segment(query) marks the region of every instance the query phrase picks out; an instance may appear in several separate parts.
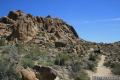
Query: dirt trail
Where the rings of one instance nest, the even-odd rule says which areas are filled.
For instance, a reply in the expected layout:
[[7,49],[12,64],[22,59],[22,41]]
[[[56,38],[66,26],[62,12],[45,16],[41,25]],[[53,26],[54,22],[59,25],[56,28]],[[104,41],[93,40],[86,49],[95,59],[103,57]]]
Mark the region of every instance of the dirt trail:
[[113,76],[113,75],[110,69],[104,66],[105,56],[103,55],[102,54],[101,59],[98,63],[97,69],[96,72],[93,72],[88,70],[86,71],[90,77],[93,76]]
[[112,73],[110,69],[108,67],[104,66],[104,64],[105,56],[103,55],[102,54],[101,59],[98,64],[96,73],[94,74],[104,76],[108,76],[112,75]]

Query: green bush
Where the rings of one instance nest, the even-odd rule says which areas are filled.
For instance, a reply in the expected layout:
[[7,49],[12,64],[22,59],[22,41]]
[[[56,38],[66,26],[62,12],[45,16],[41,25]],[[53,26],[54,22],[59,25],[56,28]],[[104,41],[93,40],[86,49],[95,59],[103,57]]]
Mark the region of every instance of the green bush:
[[89,78],[87,73],[86,72],[82,70],[83,71],[78,72],[80,73],[76,75],[75,80],[90,80],[90,78]]
[[89,60],[94,61],[96,60],[96,55],[95,54],[90,54],[89,59]]
[[41,55],[41,53],[31,53],[27,54],[23,57],[28,58],[35,61],[35,60],[39,60],[39,59]]
[[97,63],[95,62],[90,61],[89,60],[87,69],[94,71],[96,71]]
[[22,58],[21,62],[20,62],[23,67],[27,68],[28,67],[32,68],[34,65],[34,61],[32,59],[28,58]]
[[[44,51],[40,50],[38,46],[36,45],[32,45],[29,49],[28,53],[24,55],[26,56],[23,57],[23,59],[27,59],[27,61],[28,59],[27,64],[30,66],[35,64],[32,64],[34,62],[38,64],[39,65],[43,65],[48,66],[53,65],[54,61],[53,62],[49,56],[48,58],[47,51]],[[29,64],[30,62],[31,64]],[[25,62],[24,61],[24,63],[25,63]],[[24,64],[24,66],[25,66],[25,65]],[[27,66],[27,65],[26,64],[26,66]]]
[[17,74],[15,70],[15,66],[12,66],[14,65],[8,62],[9,61],[3,60],[5,61],[0,61],[0,80],[21,80],[21,79]]
[[17,74],[15,68],[16,70],[16,61],[17,63],[16,57],[18,60],[17,55],[17,54],[15,50],[17,48],[13,48],[12,46],[10,47],[4,47],[5,51],[3,55],[3,53],[0,53],[0,80],[21,80],[19,76]]
[[51,60],[46,60],[42,61],[38,61],[38,65],[49,66],[53,66],[54,64],[55,63]]
[[15,45],[17,48],[18,49],[18,53],[19,55],[23,55],[27,54],[30,46],[25,45],[20,43],[19,43]]
[[0,39],[0,46],[5,46],[6,44],[4,39]]
[[115,63],[112,69],[112,72],[116,75],[120,75],[120,63]]
[[55,61],[55,65],[58,65],[63,66],[67,63],[65,62],[69,60],[69,55],[66,53],[61,53],[57,55]]
[[100,55],[96,53],[91,53],[89,56],[87,63],[86,61],[87,65],[87,69],[94,71],[96,71],[97,63],[99,62],[100,58],[101,55]]
[[79,72],[81,69],[82,68],[81,64],[82,66],[81,62],[77,61],[73,61],[71,64],[72,71],[75,72]]
[[112,74],[119,75],[120,75],[120,63],[116,63],[118,62],[114,63],[109,61],[108,61],[103,64],[107,67],[110,67],[112,72],[114,73]]
[[106,61],[104,64],[104,66],[109,67],[111,67],[112,69],[113,65],[110,61]]

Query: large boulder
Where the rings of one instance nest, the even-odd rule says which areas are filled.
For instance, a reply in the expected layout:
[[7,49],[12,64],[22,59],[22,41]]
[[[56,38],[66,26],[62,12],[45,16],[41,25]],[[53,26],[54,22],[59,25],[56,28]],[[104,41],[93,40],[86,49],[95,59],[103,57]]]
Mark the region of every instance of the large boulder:
[[57,74],[56,73],[52,68],[43,66],[34,66],[33,69],[38,73],[37,76],[39,79],[40,80],[55,80],[57,78]]
[[22,69],[21,71],[22,79],[25,80],[40,80],[38,79],[37,79],[35,74],[34,71],[33,71],[29,68],[25,69]]

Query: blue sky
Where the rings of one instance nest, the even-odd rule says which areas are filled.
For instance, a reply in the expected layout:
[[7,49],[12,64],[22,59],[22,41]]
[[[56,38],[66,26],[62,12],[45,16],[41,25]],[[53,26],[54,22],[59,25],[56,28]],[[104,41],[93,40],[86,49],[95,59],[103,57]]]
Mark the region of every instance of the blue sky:
[[102,42],[110,42],[119,41],[120,39],[120,0],[0,0],[0,16],[4,16],[8,14],[9,11],[14,10],[23,10],[24,12],[34,14],[32,15],[45,16],[50,15],[54,17],[58,17],[63,19],[65,21],[73,26],[76,30],[81,38],[82,38],[89,41]]

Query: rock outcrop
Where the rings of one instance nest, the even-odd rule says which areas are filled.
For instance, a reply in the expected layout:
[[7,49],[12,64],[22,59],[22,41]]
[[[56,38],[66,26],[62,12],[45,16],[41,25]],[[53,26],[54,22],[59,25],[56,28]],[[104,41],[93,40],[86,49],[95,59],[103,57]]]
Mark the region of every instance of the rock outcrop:
[[[36,17],[29,14],[26,14],[19,10],[17,11],[10,11],[10,12],[7,17],[2,17],[0,20],[0,28],[1,32],[0,35],[1,37],[4,33],[5,35],[5,29],[9,27],[11,29],[11,33],[8,33],[10,34],[6,36],[8,41],[18,41],[16,40],[20,41],[25,42],[25,43],[30,41],[37,38],[35,37],[37,36],[41,37],[45,37],[47,41],[56,41],[60,40],[60,39],[69,41],[69,37],[72,37],[71,40],[74,40],[79,37],[78,36],[76,32],[73,27],[67,24],[61,20],[57,18],[45,17],[46,18],[42,17],[38,17],[38,16]],[[39,34],[40,34],[42,35],[40,36]]]

